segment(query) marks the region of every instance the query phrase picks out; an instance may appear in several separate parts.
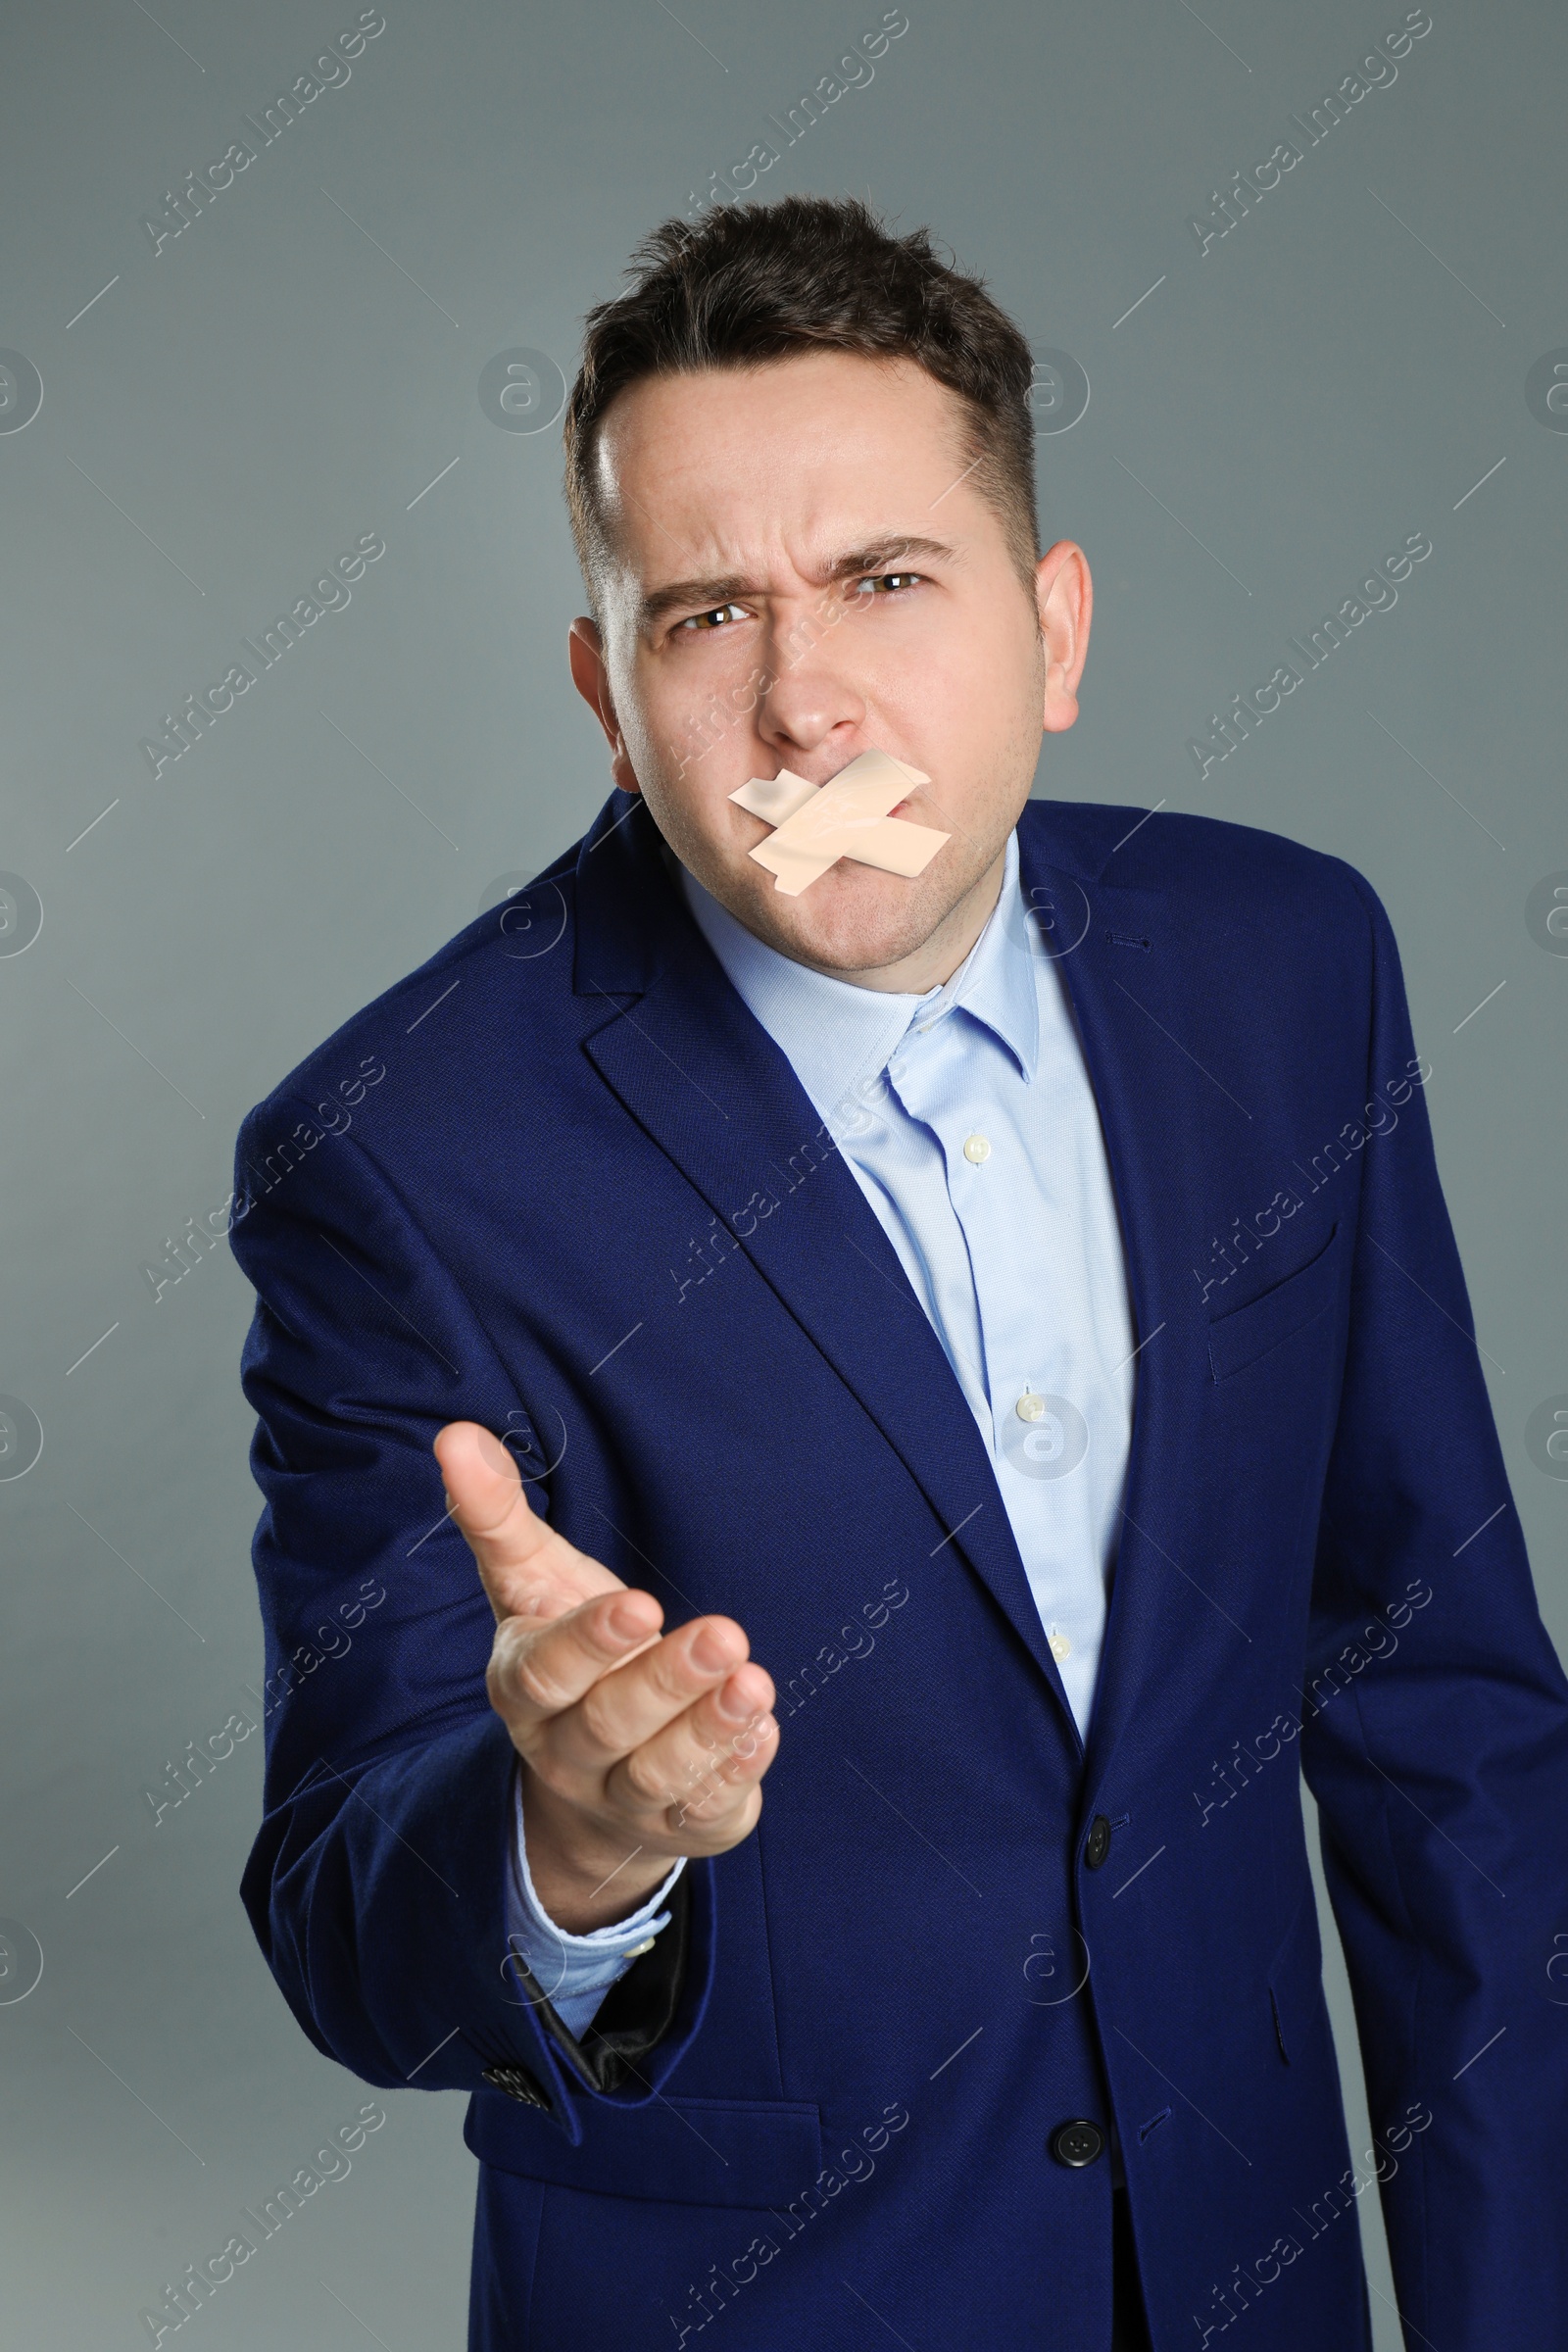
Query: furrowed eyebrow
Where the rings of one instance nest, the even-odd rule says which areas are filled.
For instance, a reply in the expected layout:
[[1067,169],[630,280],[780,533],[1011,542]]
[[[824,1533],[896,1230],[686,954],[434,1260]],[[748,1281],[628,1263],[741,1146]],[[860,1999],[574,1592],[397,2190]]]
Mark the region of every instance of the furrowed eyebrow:
[[[698,577],[670,582],[648,592],[638,606],[638,627],[646,632],[669,612],[709,611],[757,593],[756,585],[739,573]],[[821,578],[824,586],[893,568],[906,557],[931,561],[956,561],[958,550],[955,544],[923,536],[890,533],[834,558]]]
[[645,594],[638,607],[638,626],[646,632],[668,613],[676,610],[693,611],[713,609],[735,600],[746,591],[741,575],[733,574],[672,582]]
[[949,539],[912,539],[899,531],[890,531],[886,539],[874,539],[861,548],[852,548],[848,555],[841,555],[827,568],[827,577],[832,581],[850,581],[879,571],[896,571],[906,558],[924,558],[927,563],[951,560],[959,552]]

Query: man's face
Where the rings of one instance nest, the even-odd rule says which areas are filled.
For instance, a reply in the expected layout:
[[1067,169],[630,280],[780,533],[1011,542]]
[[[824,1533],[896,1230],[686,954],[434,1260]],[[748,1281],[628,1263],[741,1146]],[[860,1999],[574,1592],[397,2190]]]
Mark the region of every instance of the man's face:
[[[1041,561],[1030,596],[1011,564],[998,514],[963,476],[957,399],[915,364],[814,350],[757,367],[643,379],[612,404],[599,443],[601,496],[617,558],[604,585],[605,639],[589,618],[573,622],[569,651],[574,680],[605,725],[616,784],[645,796],[658,828],[686,866],[756,936],[808,964],[878,985],[926,986],[909,962],[958,960],[993,906],[1006,839],[1030,791],[1042,731],[1071,725],[1088,635],[1091,590],[1082,551],[1062,541]],[[726,797],[749,778],[790,770],[817,785],[874,747],[929,775],[893,812],[952,836],[914,879],[843,858],[796,897],[747,855],[771,829]]]

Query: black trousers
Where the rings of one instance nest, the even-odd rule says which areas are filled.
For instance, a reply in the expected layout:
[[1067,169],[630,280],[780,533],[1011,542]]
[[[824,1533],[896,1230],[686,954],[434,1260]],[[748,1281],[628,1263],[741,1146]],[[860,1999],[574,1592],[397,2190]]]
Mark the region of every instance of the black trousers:
[[1111,2352],[1150,2352],[1150,2341],[1136,2263],[1126,2193],[1118,2188],[1113,2193],[1113,2308]]

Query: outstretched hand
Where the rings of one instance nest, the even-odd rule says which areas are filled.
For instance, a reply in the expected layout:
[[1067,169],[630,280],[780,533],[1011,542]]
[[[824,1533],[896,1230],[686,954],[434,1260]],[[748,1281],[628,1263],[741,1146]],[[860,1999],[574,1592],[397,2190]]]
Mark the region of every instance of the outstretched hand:
[[676,1856],[722,1853],[752,1832],[761,1808],[760,1781],[777,1749],[773,1680],[749,1654],[747,1635],[727,1616],[705,1615],[663,1635],[662,1604],[569,1544],[531,1508],[514,1456],[480,1424],[457,1421],[442,1429],[434,1446],[455,1522],[468,1544],[497,1621],[486,1690],[523,1762],[522,1804],[530,1876],[543,1908],[567,1933],[584,1933],[630,1914],[664,1878]]

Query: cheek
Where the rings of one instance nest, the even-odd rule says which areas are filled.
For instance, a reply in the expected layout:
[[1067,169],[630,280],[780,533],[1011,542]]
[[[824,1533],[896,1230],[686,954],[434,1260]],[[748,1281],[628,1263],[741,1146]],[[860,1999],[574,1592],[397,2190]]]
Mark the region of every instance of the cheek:
[[980,872],[1005,839],[1027,798],[1041,754],[1045,683],[1043,663],[1036,674],[1026,647],[1018,670],[979,663],[966,675],[948,674],[928,699],[910,710],[907,718],[913,760],[933,780],[908,813],[955,836],[927,870],[970,862]]
[[717,649],[699,645],[634,678],[630,695],[616,695],[616,711],[635,774],[667,839],[677,841],[676,827],[695,826],[702,836],[715,841],[739,838],[747,845],[756,835],[756,821],[726,802],[726,795],[754,775],[770,776],[780,764],[776,751],[762,744],[758,733],[769,681],[759,672],[754,650],[721,662]]
[[[1049,689],[1059,683],[1059,670],[1054,678],[1035,608],[1017,592],[992,606],[979,619],[917,648],[907,690],[911,708],[978,776],[1027,765],[1031,777],[1038,755]],[[920,763],[936,773],[928,759]]]

